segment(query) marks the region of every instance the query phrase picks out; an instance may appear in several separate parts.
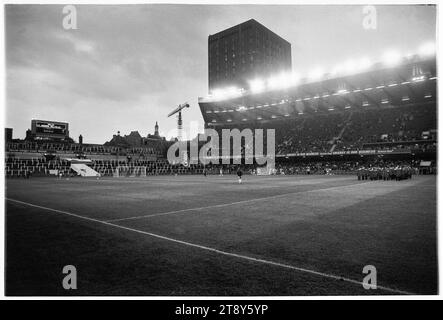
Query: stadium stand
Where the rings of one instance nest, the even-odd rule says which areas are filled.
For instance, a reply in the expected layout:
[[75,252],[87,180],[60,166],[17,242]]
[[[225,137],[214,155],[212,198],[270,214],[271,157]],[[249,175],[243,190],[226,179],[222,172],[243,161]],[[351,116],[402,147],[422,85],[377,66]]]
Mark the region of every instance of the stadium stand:
[[6,177],[27,177],[27,173],[33,176],[45,176],[51,174],[51,170],[56,170],[59,174],[60,172],[65,176],[71,174],[71,170],[69,161],[60,159],[54,160],[49,160],[49,161],[44,158],[23,159],[17,158],[7,158],[5,165],[5,173]]
[[152,147],[132,147],[126,148],[110,146],[87,144],[65,143],[45,142],[41,143],[37,142],[29,142],[25,141],[23,142],[11,142],[6,144],[6,152],[28,152],[32,151],[39,152],[73,153],[98,154],[103,154],[114,155],[118,154],[123,155],[156,156],[163,156],[164,148],[160,149]]
[[[435,132],[437,127],[435,104],[433,105],[414,105],[410,106],[368,110],[363,112],[353,112],[348,123],[344,123],[345,129],[343,135],[337,142],[337,149],[348,150],[362,149],[370,143],[387,142],[395,143],[413,141],[423,141],[423,133],[428,132]],[[435,136],[430,139],[435,141]],[[374,145],[369,145],[369,147],[374,147]]]

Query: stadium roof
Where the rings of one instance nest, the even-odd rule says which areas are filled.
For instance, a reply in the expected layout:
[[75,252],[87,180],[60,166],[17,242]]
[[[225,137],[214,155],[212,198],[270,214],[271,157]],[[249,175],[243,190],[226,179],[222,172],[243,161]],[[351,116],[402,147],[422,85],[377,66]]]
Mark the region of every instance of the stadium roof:
[[205,123],[213,126],[262,121],[269,121],[294,117],[307,113],[326,112],[356,108],[383,107],[416,103],[436,101],[436,63],[435,56],[425,57],[415,55],[403,58],[395,64],[378,63],[374,65],[368,70],[334,76],[330,74],[324,75],[322,79],[314,80],[307,78],[298,80],[296,84],[290,82],[288,78],[283,77],[269,80],[260,88],[255,82],[248,90],[232,88],[228,88],[221,94],[199,98],[199,104]]

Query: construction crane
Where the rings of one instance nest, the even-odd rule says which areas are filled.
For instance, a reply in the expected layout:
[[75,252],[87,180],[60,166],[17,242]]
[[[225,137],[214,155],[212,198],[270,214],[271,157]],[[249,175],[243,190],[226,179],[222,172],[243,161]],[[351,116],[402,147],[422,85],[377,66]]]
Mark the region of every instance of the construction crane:
[[177,131],[178,136],[178,140],[181,141],[182,139],[182,130],[183,126],[182,117],[182,110],[190,107],[188,103],[186,102],[182,104],[181,104],[174,110],[168,114],[168,117],[170,117],[175,114],[178,113],[177,120],[178,118],[177,125],[178,133]]

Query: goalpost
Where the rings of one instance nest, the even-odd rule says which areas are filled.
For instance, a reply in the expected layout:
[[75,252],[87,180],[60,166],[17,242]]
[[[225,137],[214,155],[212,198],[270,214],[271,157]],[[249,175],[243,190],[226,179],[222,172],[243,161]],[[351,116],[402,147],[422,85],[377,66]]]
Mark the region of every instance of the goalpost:
[[257,173],[257,175],[274,175],[276,173],[273,165],[268,164],[265,166],[261,167],[257,167],[256,171]]
[[119,166],[114,169],[113,176],[116,177],[146,177],[147,168],[144,166]]

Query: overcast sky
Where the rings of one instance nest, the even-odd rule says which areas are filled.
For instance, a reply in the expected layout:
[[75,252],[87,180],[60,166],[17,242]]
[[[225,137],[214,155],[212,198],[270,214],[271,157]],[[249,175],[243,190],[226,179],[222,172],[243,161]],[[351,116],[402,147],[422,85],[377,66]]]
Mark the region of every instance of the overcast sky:
[[197,97],[207,95],[207,39],[208,35],[253,18],[292,43],[293,70],[303,74],[319,66],[327,69],[350,58],[367,57],[377,61],[386,49],[397,49],[404,53],[416,52],[421,43],[435,40],[435,6],[377,6],[377,30],[364,30],[362,6],[273,6],[131,5],[105,6],[77,5],[78,30],[64,30],[62,23],[62,5],[8,5],[5,10],[6,20],[6,69],[7,103],[6,126],[14,128],[14,138],[23,138],[32,118],[69,122],[71,135],[76,141],[81,132],[85,143],[105,143],[119,130],[123,136],[136,129],[143,136],[153,132],[155,121],[159,122],[161,133],[169,136],[176,126],[176,118],[167,118],[167,114],[180,103],[188,101],[192,107],[183,114],[185,129],[191,120],[196,120],[203,124],[197,101]]

